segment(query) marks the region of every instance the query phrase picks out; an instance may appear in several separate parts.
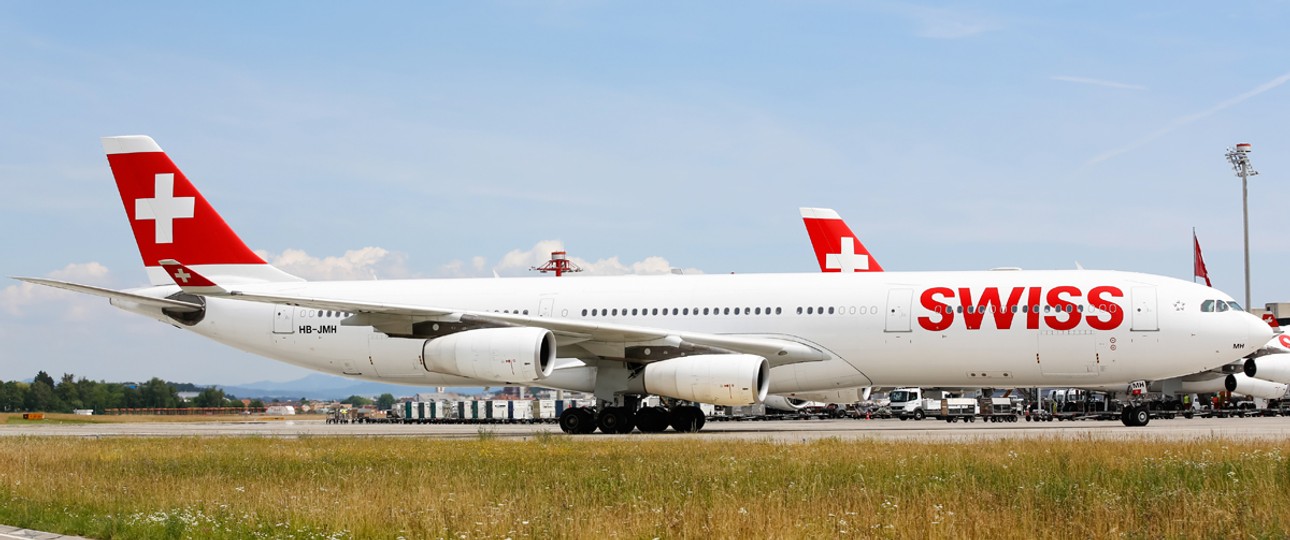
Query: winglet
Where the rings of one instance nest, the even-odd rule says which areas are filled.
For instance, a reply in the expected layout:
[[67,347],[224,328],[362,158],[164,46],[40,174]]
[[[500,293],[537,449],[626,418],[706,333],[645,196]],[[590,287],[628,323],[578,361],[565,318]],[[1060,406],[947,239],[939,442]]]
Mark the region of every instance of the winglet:
[[173,259],[164,259],[159,261],[160,265],[175,283],[185,292],[197,295],[225,295],[229,292],[197,272]]
[[872,256],[835,210],[824,208],[800,208],[801,214],[822,272],[880,272],[884,269]]

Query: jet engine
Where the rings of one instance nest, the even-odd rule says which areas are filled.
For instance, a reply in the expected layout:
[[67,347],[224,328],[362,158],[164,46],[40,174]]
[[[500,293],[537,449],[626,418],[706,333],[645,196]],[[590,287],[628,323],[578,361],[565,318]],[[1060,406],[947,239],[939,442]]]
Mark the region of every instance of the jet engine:
[[789,412],[795,412],[800,410],[808,405],[810,401],[779,395],[769,395],[765,398],[764,403],[768,409]]
[[1286,384],[1290,384],[1290,354],[1269,354],[1246,360],[1244,367],[1244,374],[1250,377],[1257,377],[1264,380]]
[[1229,391],[1256,398],[1273,399],[1278,399],[1285,396],[1288,387],[1284,384],[1249,377],[1242,373],[1227,375],[1225,382],[1225,388]]
[[644,388],[647,393],[684,400],[721,405],[746,405],[759,403],[766,399],[769,383],[769,363],[764,357],[744,354],[716,354],[688,356],[646,364],[644,371]]
[[470,330],[452,334],[426,341],[423,350],[423,365],[427,371],[463,376],[489,381],[512,383],[517,382],[531,382],[543,379],[552,373],[556,356],[556,340],[549,330],[533,327],[495,328]]

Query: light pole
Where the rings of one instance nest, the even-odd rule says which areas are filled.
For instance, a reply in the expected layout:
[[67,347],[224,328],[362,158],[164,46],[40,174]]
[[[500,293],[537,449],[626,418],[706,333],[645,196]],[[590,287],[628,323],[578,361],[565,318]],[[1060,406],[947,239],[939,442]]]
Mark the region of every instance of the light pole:
[[1234,149],[1229,148],[1226,157],[1233,168],[1236,175],[1242,179],[1242,195],[1244,230],[1244,262],[1245,284],[1245,308],[1248,312],[1251,308],[1250,277],[1249,235],[1248,202],[1248,177],[1257,175],[1258,173],[1251,164],[1248,156],[1252,149],[1252,145],[1248,143],[1238,143]]

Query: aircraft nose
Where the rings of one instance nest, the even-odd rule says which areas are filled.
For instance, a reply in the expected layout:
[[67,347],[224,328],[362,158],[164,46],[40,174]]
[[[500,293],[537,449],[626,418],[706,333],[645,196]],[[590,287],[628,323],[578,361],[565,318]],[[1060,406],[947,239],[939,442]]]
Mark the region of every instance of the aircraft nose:
[[1254,315],[1246,313],[1244,317],[1247,335],[1245,343],[1248,348],[1256,349],[1261,347],[1273,338],[1273,333],[1270,325]]

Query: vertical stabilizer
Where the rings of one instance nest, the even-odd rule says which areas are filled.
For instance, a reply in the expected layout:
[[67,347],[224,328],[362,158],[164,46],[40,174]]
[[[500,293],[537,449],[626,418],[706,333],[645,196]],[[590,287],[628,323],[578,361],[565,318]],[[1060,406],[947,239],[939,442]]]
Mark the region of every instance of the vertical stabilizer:
[[102,142],[150,281],[155,286],[175,283],[160,264],[162,260],[173,259],[222,282],[302,281],[272,266],[250,250],[155,142],[148,136],[103,137]]
[[801,208],[801,215],[817,257],[822,272],[881,272],[883,269],[842,219],[835,210],[823,208]]

